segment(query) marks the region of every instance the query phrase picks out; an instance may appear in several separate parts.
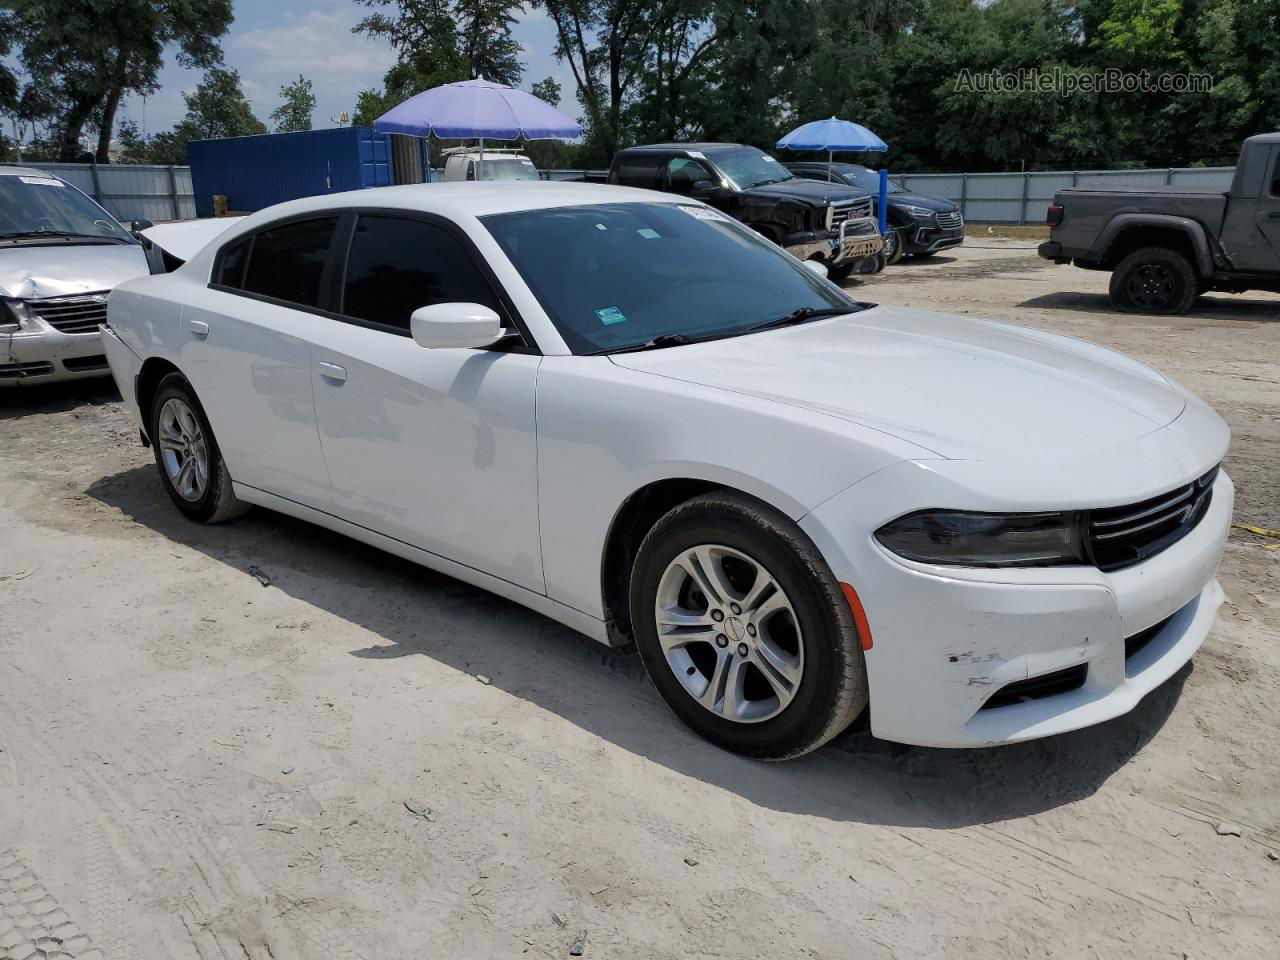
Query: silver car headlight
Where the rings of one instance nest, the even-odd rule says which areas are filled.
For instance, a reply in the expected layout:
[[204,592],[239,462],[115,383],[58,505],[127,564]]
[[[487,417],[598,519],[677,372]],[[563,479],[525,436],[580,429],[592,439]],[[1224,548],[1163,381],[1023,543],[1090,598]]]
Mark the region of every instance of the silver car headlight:
[[918,219],[931,219],[934,215],[935,211],[930,209],[911,205],[904,205],[904,208],[914,217]]
[[876,539],[889,550],[907,559],[936,564],[985,567],[1079,565],[1087,563],[1079,513],[1059,512],[1003,514],[960,511],[923,510],[902,517],[876,530]]
[[8,298],[0,298],[0,334],[13,334],[25,329],[31,329],[31,323],[28,316],[25,303],[21,300]]

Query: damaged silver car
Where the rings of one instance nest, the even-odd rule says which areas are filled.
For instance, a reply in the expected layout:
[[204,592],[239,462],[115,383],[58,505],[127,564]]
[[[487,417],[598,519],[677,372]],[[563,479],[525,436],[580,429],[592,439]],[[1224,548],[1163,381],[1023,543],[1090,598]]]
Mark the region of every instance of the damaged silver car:
[[0,387],[41,383],[107,375],[109,371],[97,328],[106,320],[107,293],[118,283],[150,273],[147,251],[132,231],[151,225],[144,220],[125,226],[77,188],[39,169],[0,165]]

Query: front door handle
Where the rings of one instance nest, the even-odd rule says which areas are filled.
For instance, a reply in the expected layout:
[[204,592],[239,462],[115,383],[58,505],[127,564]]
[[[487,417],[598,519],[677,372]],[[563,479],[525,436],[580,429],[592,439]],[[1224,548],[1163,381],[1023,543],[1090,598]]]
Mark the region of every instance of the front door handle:
[[318,365],[321,376],[329,380],[340,383],[346,381],[347,377],[347,372],[345,368],[339,365],[330,362],[320,361]]
[[198,337],[205,338],[209,335],[210,327],[208,323],[201,320],[191,319],[189,322],[189,328],[192,333]]
[[1280,211],[1273,211],[1268,214],[1268,219],[1275,220],[1280,220]]

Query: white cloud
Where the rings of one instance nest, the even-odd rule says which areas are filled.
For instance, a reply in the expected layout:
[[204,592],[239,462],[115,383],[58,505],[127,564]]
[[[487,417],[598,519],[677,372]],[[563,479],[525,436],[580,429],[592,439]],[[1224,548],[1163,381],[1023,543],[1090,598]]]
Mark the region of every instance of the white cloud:
[[253,29],[235,38],[230,45],[243,75],[293,77],[300,73],[320,86],[331,87],[343,81],[356,81],[365,86],[373,79],[379,80],[396,59],[388,44],[350,32],[358,18],[356,10],[348,9],[329,12],[312,10],[280,27]]

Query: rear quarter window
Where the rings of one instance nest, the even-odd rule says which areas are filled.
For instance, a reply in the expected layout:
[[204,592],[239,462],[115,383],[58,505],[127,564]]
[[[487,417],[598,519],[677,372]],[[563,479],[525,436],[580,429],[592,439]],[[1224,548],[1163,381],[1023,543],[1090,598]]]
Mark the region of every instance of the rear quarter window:
[[260,231],[254,235],[242,286],[245,292],[304,306],[319,306],[321,281],[337,222],[336,216],[287,223]]

